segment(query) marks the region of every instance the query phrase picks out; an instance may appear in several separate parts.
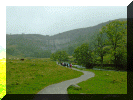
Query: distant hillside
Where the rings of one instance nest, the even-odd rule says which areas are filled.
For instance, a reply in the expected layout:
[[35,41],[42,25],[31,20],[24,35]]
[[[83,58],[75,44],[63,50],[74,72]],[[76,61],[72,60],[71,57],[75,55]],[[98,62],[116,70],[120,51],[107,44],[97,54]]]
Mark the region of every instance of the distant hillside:
[[[52,53],[58,50],[65,50],[71,55],[76,47],[80,46],[82,43],[89,42],[91,46],[91,42],[93,41],[94,36],[98,33],[100,28],[101,28],[110,22],[112,21],[107,21],[109,22],[102,23],[95,26],[84,28],[83,28],[72,30],[65,32],[61,33],[51,36],[46,36],[38,34],[24,34],[6,35],[6,37],[7,55],[20,56],[20,55],[26,57],[49,57],[51,53]],[[127,20],[125,19],[117,19],[120,20]]]

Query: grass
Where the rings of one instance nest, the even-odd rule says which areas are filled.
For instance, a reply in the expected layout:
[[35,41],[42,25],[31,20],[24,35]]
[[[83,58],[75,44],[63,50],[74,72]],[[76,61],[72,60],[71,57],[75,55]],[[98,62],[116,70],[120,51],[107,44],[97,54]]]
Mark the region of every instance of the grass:
[[49,59],[27,59],[24,61],[16,60],[12,60],[8,59],[7,62],[7,91],[6,89],[7,94],[36,94],[41,90],[46,87],[52,84],[58,83],[63,81],[79,77],[84,74],[81,72],[80,72],[57,65],[56,62],[52,61]]
[[7,60],[3,59],[0,59],[0,99],[1,100],[1,98],[3,98],[6,94],[6,62],[3,62]]
[[95,77],[93,77],[87,80],[77,84],[78,85],[82,88],[79,90],[74,89],[73,87],[69,87],[68,90],[68,94],[81,94],[79,93],[88,94],[127,94],[127,72],[113,71],[103,71],[88,69],[81,69],[86,71],[90,71],[94,73],[95,73]]

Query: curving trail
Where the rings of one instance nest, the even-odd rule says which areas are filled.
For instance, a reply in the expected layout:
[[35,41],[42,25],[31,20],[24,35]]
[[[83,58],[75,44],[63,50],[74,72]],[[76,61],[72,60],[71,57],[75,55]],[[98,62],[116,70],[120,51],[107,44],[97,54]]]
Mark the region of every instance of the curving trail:
[[65,81],[55,84],[50,85],[46,87],[36,94],[67,94],[67,89],[70,85],[79,83],[80,82],[84,81],[90,78],[95,76],[96,75],[92,72],[86,71],[82,71],[75,68],[71,68],[74,70],[76,70],[84,73],[85,74],[77,78]]

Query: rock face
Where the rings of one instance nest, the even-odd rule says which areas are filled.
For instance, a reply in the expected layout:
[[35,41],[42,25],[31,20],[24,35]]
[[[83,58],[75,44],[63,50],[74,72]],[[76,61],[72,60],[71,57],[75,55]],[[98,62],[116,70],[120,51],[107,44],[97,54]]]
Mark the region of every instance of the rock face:
[[[71,39],[69,38],[64,38],[60,39],[50,39],[46,41],[46,43],[49,47],[50,45],[50,48],[53,52],[60,49],[68,47],[68,46],[71,42]],[[46,48],[45,46],[41,48],[48,50],[47,49],[49,48]]]

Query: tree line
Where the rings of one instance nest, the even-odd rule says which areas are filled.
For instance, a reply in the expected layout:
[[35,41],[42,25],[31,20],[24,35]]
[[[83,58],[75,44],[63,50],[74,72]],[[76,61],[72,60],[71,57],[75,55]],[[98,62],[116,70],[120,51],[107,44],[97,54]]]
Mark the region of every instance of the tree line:
[[[104,59],[109,61],[105,63],[115,64],[114,65],[116,66],[121,64],[122,66],[119,67],[126,69],[127,68],[126,64],[127,66],[127,21],[123,21],[115,20],[104,26],[100,29],[98,34],[94,38],[94,42],[90,44],[94,47],[92,51],[91,46],[88,45],[91,43],[85,43],[78,47],[74,50],[73,56],[77,62],[79,64],[87,67],[89,66],[91,68],[93,64],[100,62],[102,68],[103,62],[104,64]],[[64,51],[57,51],[57,52],[52,54],[51,57],[51,59],[57,60],[61,61],[68,60],[68,54]]]
[[60,63],[63,61],[68,61],[69,57],[68,59],[68,53],[67,55],[66,51],[56,51],[56,52],[51,54],[50,58],[55,61],[58,61]]

